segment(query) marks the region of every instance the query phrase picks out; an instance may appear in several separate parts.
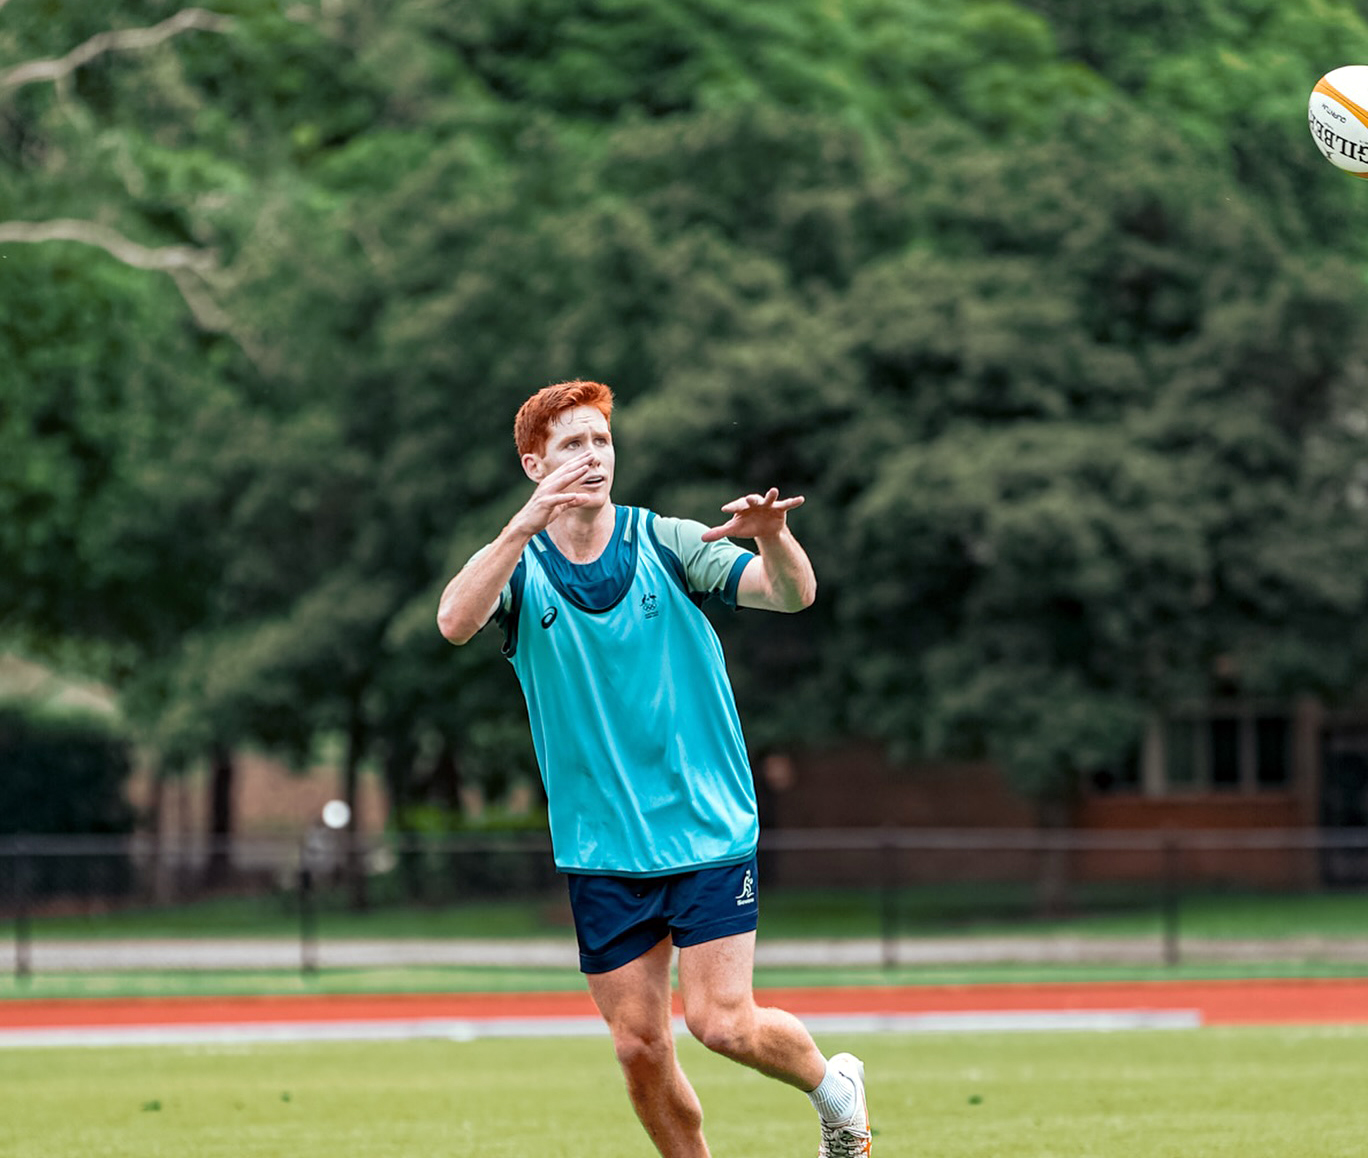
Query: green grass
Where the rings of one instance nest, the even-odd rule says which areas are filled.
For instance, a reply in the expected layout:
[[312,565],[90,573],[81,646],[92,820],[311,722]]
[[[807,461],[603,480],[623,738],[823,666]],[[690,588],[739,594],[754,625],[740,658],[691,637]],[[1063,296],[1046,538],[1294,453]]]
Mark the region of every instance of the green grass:
[[[32,935],[55,939],[188,937],[199,938],[234,936],[299,938],[301,921],[294,896],[217,898],[189,904],[96,911],[37,917],[31,921]],[[322,905],[315,919],[319,934],[336,937],[427,937],[526,938],[567,934],[571,928],[569,911],[560,897],[506,901],[474,901],[442,907],[396,906],[353,912],[338,901]],[[13,937],[14,923],[0,921],[0,937]]]
[[[595,1038],[230,1047],[17,1050],[0,1052],[0,1151],[11,1158],[333,1158],[346,1153],[381,1158],[477,1153],[488,1158],[640,1158],[651,1151],[627,1103],[607,1040]],[[876,1155],[924,1154],[947,1158],[1247,1158],[1251,1155],[1344,1158],[1362,1155],[1368,1124],[1362,1077],[1368,1070],[1368,1032],[1361,1030],[1206,1030],[1110,1034],[908,1035],[820,1041],[826,1049],[854,1047],[867,1061]],[[783,1158],[816,1150],[814,1117],[802,1095],[681,1042],[681,1057],[705,1104],[711,1149],[716,1158]]]
[[79,972],[40,974],[24,979],[0,975],[0,1000],[35,998],[302,995],[319,994],[491,993],[584,990],[584,978],[573,968],[401,967],[377,969],[331,969],[306,976],[293,970],[146,970],[93,973]]
[[[1017,965],[815,969],[759,969],[756,980],[760,985],[965,983],[977,981],[1012,981],[1275,976],[1363,976],[1368,970],[1364,962],[1333,963],[1301,951],[1292,937],[1368,937],[1368,893],[1264,894],[1208,892],[1183,898],[1179,919],[1180,950],[1186,938],[1257,937],[1271,940],[1265,961],[1225,964],[1054,966]],[[422,992],[576,988],[582,983],[573,969],[460,968],[330,969],[306,978],[293,970],[179,972],[153,969],[123,972],[44,974],[23,981],[0,975],[0,999],[28,996],[159,995],[337,992]],[[921,937],[1048,933],[1152,938],[1157,956],[1162,942],[1162,915],[1133,890],[1093,890],[1078,896],[1090,915],[1046,922],[1007,919],[1028,912],[1029,888],[947,886],[939,889],[907,888],[898,895],[899,935]],[[442,908],[394,907],[356,913],[334,900],[321,911],[316,928],[321,942],[349,937],[499,938],[552,937],[573,942],[563,897],[556,894],[533,899],[471,902]],[[178,907],[41,918],[32,922],[33,939],[270,936],[298,945],[301,928],[289,896],[270,898],[227,898]],[[879,936],[885,900],[876,890],[824,890],[773,890],[764,897],[761,936],[767,940]],[[0,941],[14,938],[14,925],[0,924]]]
[[[959,885],[901,889],[891,901],[874,889],[773,890],[762,896],[763,930],[768,938],[871,937],[883,934],[891,911],[896,933],[913,936],[1063,933],[1103,936],[1143,936],[1159,933],[1163,920],[1159,897],[1152,887],[1122,886],[1076,888],[1068,915],[1045,918],[1035,909],[1033,885]],[[562,893],[528,899],[469,901],[437,907],[391,905],[353,913],[337,898],[325,898],[316,920],[320,937],[482,937],[519,938],[570,934],[569,910]],[[1368,929],[1368,890],[1337,893],[1259,893],[1211,890],[1184,894],[1178,903],[1179,925],[1184,936],[1223,937],[1363,936]],[[217,937],[224,936],[299,937],[300,921],[293,895],[218,899],[187,905],[37,917],[33,922],[33,935],[52,939],[98,937]],[[0,939],[14,936],[13,922],[0,922]]]
[[[585,981],[574,968],[470,967],[407,967],[364,969],[330,969],[306,976],[295,970],[135,970],[99,972],[42,973],[25,979],[0,974],[0,1001],[30,998],[132,997],[581,991]],[[1196,963],[1171,967],[1159,965],[972,965],[881,969],[873,967],[757,967],[755,984],[762,988],[825,986],[944,985],[1010,983],[1307,978],[1354,978],[1368,975],[1368,964],[1290,961],[1286,962]]]

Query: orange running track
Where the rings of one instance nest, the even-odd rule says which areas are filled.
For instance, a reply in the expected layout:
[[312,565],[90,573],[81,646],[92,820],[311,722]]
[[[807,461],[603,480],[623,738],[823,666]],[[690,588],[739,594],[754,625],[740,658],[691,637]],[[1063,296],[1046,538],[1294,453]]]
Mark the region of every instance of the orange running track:
[[[995,984],[932,986],[767,989],[756,992],[760,1003],[786,1008],[802,1017],[1084,1013],[1090,1011],[1191,1014],[1200,1025],[1368,1024],[1368,978],[1361,979]],[[570,992],[499,994],[308,995],[285,996],[31,999],[0,999],[0,1036],[43,1030],[104,1030],[186,1026],[375,1024],[441,1021],[524,1023],[533,1032],[538,1022],[598,1018],[587,992]]]

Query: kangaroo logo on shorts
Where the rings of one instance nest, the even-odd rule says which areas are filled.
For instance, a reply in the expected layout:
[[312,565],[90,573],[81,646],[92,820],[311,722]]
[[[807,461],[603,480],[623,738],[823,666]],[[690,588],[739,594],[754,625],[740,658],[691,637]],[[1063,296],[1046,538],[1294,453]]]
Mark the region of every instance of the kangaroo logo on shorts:
[[741,893],[735,898],[737,907],[755,903],[756,899],[754,888],[753,874],[751,870],[747,870],[743,879]]

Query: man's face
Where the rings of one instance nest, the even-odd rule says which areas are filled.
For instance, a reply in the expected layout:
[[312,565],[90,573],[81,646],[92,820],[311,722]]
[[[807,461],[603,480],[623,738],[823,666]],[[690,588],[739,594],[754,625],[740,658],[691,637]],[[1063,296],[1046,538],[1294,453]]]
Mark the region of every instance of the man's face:
[[581,406],[562,411],[553,421],[545,450],[541,455],[531,454],[524,456],[524,466],[531,479],[539,482],[548,473],[588,452],[591,456],[589,472],[572,489],[596,497],[599,501],[590,505],[602,505],[608,503],[614,474],[615,456],[609,422],[595,407]]

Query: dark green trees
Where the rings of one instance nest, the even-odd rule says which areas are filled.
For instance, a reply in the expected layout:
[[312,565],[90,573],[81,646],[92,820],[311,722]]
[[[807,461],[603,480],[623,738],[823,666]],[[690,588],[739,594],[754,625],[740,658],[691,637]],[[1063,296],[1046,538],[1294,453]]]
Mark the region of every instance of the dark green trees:
[[[754,743],[875,735],[906,751],[989,752],[1029,791],[1058,798],[1080,774],[1124,755],[1148,711],[1208,692],[1217,668],[1250,694],[1353,693],[1362,640],[1363,241],[1352,226],[1365,190],[1321,162],[1304,130],[1305,97],[1321,72],[1368,50],[1365,23],[1347,3],[1306,11],[1250,0],[1110,5],[892,0],[741,6],[710,0],[620,6],[585,0],[289,7],[244,0],[146,50],[106,52],[64,78],[0,89],[0,606],[11,637],[84,640],[118,678],[144,733],[174,755],[252,741],[297,753],[340,736],[347,769],[383,768],[400,805],[468,777],[499,786],[533,775],[516,688],[489,640],[453,653],[432,628],[437,591],[524,495],[509,430],[517,403],[546,381],[596,376],[619,392],[620,499],[706,520],[734,494],[773,484],[809,497],[794,522],[818,566],[819,605],[801,618],[738,616],[723,623]],[[63,54],[105,28],[149,27],[169,14],[130,4],[61,20],[16,0],[0,16],[0,70]],[[58,220],[68,241],[33,243],[33,226]]]

